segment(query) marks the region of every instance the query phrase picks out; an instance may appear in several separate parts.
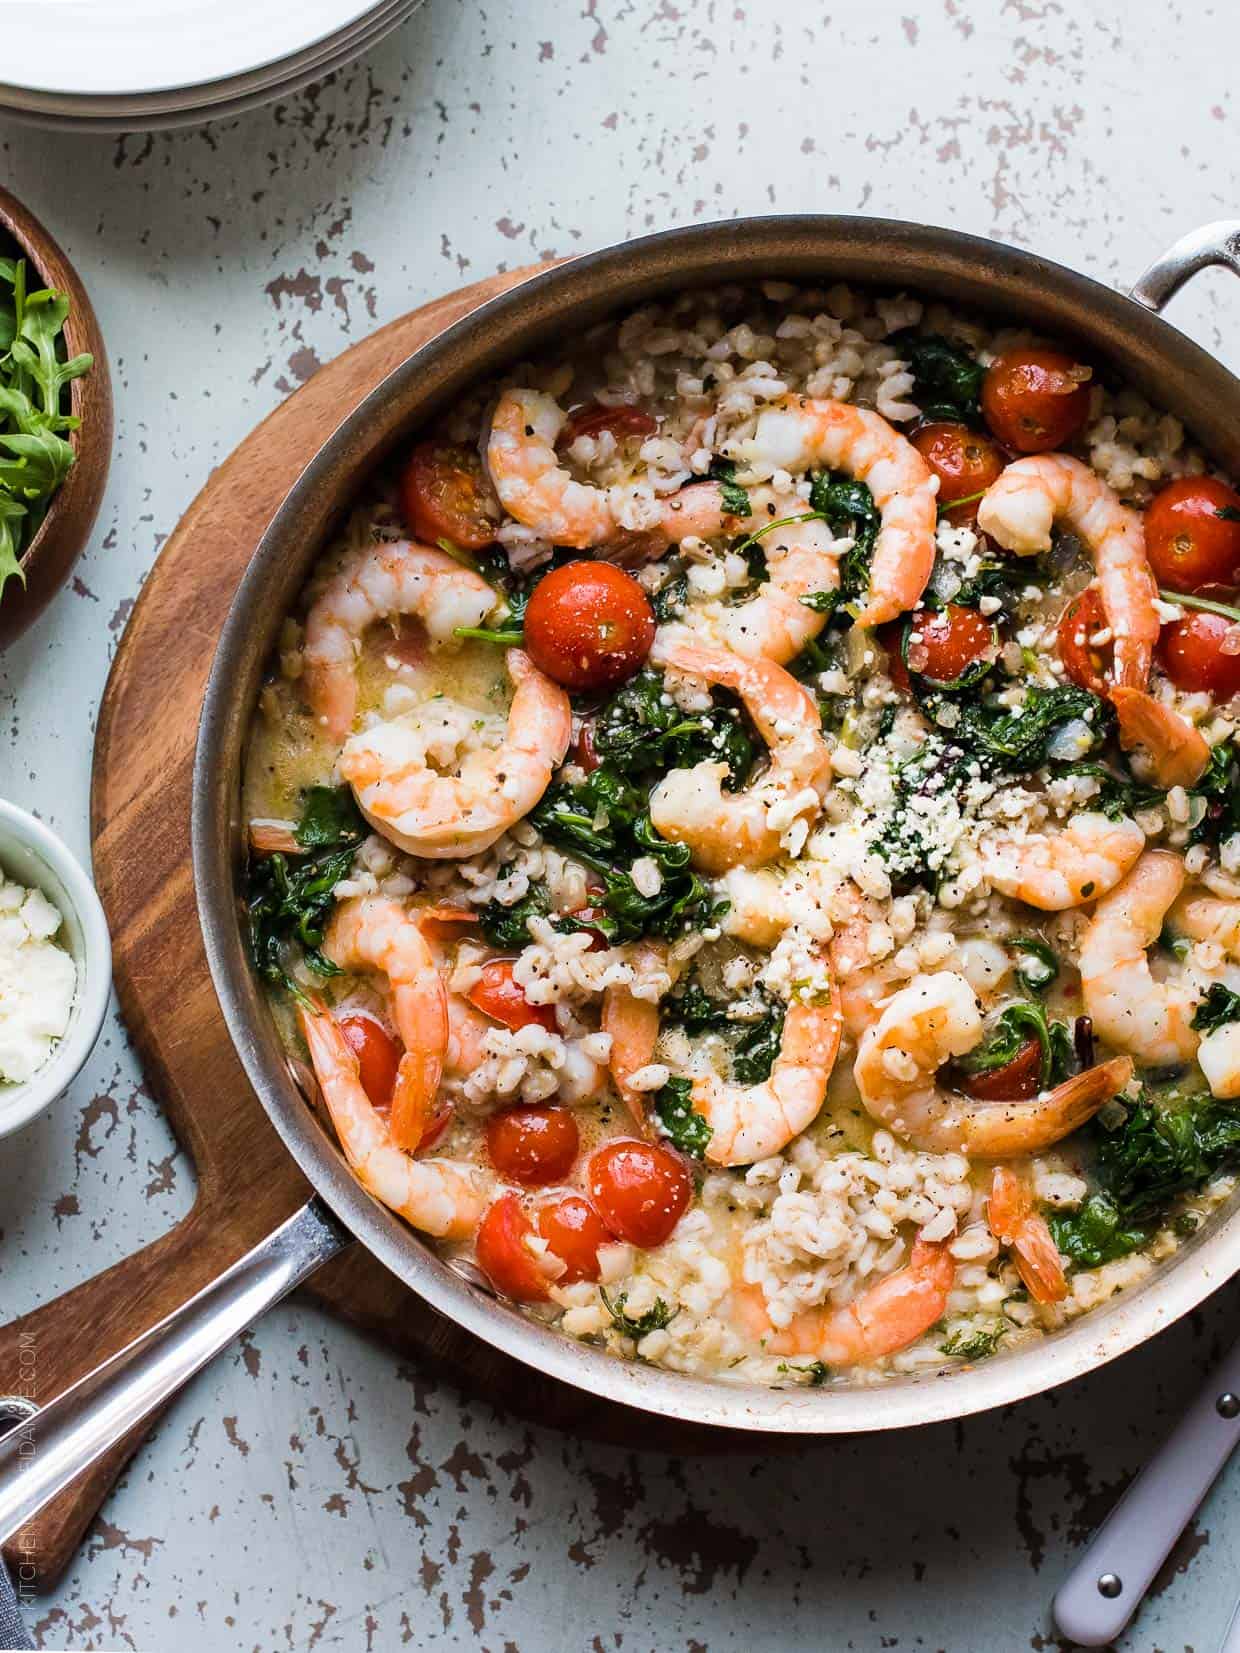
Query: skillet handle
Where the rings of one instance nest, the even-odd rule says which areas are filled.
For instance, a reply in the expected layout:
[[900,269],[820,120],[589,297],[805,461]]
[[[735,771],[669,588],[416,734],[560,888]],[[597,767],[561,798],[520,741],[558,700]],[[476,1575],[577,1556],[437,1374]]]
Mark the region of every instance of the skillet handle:
[[1191,1517],[1240,1440],[1240,1347],[1237,1343],[1213,1373],[1168,1438],[1139,1473],[1097,1531],[1053,1599],[1054,1618],[1060,1632],[1085,1647],[1108,1646],[1119,1636]]
[[314,1198],[204,1289],[49,1403],[28,1412],[0,1441],[0,1544],[14,1536],[46,1503],[173,1394],[237,1335],[317,1268],[347,1247],[354,1239],[322,1202]]
[[1208,266],[1221,265],[1240,276],[1240,220],[1221,220],[1204,225],[1182,237],[1146,269],[1131,288],[1130,296],[1153,312],[1159,312],[1189,278]]

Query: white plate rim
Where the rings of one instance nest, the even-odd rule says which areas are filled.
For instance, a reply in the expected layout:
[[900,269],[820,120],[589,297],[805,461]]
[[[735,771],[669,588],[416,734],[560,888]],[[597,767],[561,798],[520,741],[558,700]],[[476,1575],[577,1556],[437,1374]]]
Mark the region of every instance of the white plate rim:
[[5,83],[23,90],[54,95],[140,97],[225,80],[286,62],[334,35],[359,27],[377,7],[376,0],[207,0],[139,0],[142,15],[134,15],[134,0],[7,0]]

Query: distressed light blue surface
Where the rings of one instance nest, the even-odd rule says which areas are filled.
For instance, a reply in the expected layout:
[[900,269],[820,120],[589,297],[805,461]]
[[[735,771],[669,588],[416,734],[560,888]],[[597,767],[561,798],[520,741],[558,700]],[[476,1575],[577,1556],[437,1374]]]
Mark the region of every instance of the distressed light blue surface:
[[[119,632],[161,545],[209,471],[290,390],[366,330],[461,282],[672,224],[749,212],[838,209],[923,219],[1018,242],[1122,286],[1185,228],[1240,211],[1235,75],[1240,16],[1224,6],[1171,7],[1149,27],[1121,0],[936,0],[928,7],[717,0],[585,0],[573,5],[433,0],[393,38],[334,82],[220,128],[113,140],[33,133],[0,122],[0,178],[51,224],[89,283],[112,352],[118,439],[105,509],[77,576],[34,632],[0,659],[0,792],[43,816],[84,852],[93,718]],[[535,1432],[413,1372],[307,1306],[282,1307],[189,1388],[131,1469],[59,1587],[30,1616],[44,1647],[223,1649],[462,1647],[556,1649],[897,1649],[981,1653],[1057,1647],[1046,1609],[1069,1558],[1230,1338],[1240,1293],[1234,1286],[1152,1346],[1063,1392],[961,1425],[746,1458],[674,1461]],[[7,1320],[163,1232],[192,1202],[192,1180],[114,1020],[81,1082],[46,1119],[0,1146],[0,1303]],[[1122,1648],[1128,1653],[1216,1648],[1239,1590],[1240,1468],[1225,1474]],[[1171,318],[1237,367],[1240,286],[1212,272],[1174,303]]]

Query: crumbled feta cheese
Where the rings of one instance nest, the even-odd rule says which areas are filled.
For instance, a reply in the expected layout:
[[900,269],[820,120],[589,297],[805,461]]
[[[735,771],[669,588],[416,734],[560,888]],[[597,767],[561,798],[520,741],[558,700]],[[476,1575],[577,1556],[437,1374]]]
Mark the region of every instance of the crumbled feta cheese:
[[46,1063],[68,1026],[76,985],[76,969],[71,956],[54,939],[62,924],[61,914],[39,890],[26,889],[0,875],[0,1079],[19,1084],[29,1079]]

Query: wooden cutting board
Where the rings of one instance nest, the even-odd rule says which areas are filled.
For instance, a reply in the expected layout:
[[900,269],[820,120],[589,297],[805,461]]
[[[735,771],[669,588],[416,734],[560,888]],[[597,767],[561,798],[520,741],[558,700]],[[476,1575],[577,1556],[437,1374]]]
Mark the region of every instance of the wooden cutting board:
[[[538,271],[532,268],[496,276],[434,301],[379,330],[324,368],[269,416],[213,474],[165,546],[144,587],[117,652],[102,702],[94,752],[92,823],[95,879],[113,932],[115,982],[125,1020],[150,1086],[197,1170],[198,1197],[185,1221],[154,1244],[0,1331],[0,1395],[28,1392],[33,1369],[39,1402],[52,1398],[206,1285],[305,1201],[311,1190],[283,1147],[243,1074],[214,995],[199,932],[190,864],[191,770],[198,719],[215,644],[239,580],[276,508],[311,457],[337,425],[408,354],[482,303]],[[754,1439],[649,1417],[540,1376],[434,1312],[359,1246],[322,1270],[304,1289],[334,1313],[503,1409],[596,1438],[679,1453],[748,1444]],[[11,1567],[33,1565],[45,1589],[67,1563],[117,1476],[148,1431],[138,1428],[28,1525],[4,1550]]]

